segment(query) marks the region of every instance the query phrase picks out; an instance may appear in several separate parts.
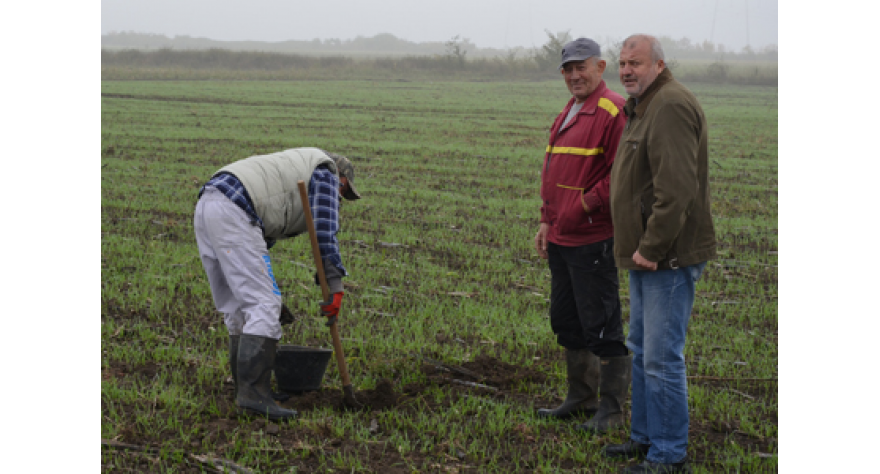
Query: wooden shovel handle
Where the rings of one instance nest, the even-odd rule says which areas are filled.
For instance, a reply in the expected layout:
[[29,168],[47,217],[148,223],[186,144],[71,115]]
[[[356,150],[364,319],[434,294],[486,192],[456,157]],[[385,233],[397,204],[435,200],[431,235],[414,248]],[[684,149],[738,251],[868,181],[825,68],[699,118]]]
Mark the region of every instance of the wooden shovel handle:
[[[298,185],[299,190],[310,239],[319,282],[321,287],[323,297],[323,301],[329,301],[330,295],[319,247],[312,214],[310,208],[305,181],[299,180]],[[351,384],[336,323],[334,322],[330,327],[335,356],[339,369],[344,387],[352,385]]]

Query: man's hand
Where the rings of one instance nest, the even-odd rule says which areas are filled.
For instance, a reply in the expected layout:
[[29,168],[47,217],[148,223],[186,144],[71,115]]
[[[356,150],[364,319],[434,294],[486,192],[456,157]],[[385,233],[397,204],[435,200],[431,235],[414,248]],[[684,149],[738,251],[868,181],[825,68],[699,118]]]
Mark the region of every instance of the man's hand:
[[323,315],[328,318],[326,326],[331,326],[337,322],[338,315],[341,305],[344,292],[338,292],[331,295],[331,300],[319,303]]
[[649,271],[657,271],[657,262],[652,262],[641,256],[638,250],[636,250],[632,257],[633,262],[643,269]]
[[545,223],[541,223],[538,231],[534,239],[535,248],[541,258],[548,259],[547,246],[547,236],[549,232],[549,224]]

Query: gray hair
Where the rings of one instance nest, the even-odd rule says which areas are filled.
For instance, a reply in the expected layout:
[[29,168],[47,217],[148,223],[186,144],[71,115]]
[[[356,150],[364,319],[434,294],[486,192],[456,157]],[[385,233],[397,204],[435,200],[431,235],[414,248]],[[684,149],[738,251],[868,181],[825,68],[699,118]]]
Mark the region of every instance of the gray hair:
[[665,60],[665,54],[663,50],[662,45],[656,37],[644,34],[635,34],[628,37],[623,41],[623,45],[630,48],[634,47],[636,42],[643,41],[648,41],[651,48],[651,57],[652,61]]

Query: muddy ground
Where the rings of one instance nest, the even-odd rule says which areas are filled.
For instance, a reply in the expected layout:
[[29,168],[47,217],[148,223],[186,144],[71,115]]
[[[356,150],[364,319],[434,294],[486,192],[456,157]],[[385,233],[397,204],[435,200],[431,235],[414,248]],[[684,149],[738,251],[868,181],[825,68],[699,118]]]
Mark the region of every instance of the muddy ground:
[[[393,380],[383,379],[373,389],[357,390],[356,399],[364,406],[358,409],[368,415],[390,410],[400,413],[412,413],[422,410],[438,411],[448,408],[463,396],[499,400],[533,409],[557,405],[561,399],[545,399],[517,391],[522,381],[542,384],[548,382],[551,361],[546,360],[530,369],[512,365],[489,356],[479,356],[474,360],[457,366],[443,364],[431,359],[422,360],[421,369],[428,381],[398,386]],[[182,447],[191,456],[200,454],[205,446],[228,446],[231,452],[214,454],[234,458],[234,436],[249,432],[255,435],[275,437],[285,454],[285,464],[298,467],[298,472],[314,472],[320,465],[318,453],[355,452],[363,459],[364,443],[335,435],[331,419],[316,429],[323,439],[319,446],[314,441],[315,427],[305,436],[297,423],[273,423],[266,420],[249,418],[238,413],[233,402],[233,385],[227,381],[212,397],[218,405],[220,416],[200,414],[198,422],[205,439],[192,439],[189,447]],[[439,453],[407,452],[407,462],[393,449],[378,448],[389,434],[378,418],[370,418],[370,432],[375,436],[377,449],[370,449],[369,468],[371,472],[394,473],[412,472],[410,466],[428,466],[428,472],[482,472],[479,463],[466,457],[464,452],[451,449],[442,440],[436,439]],[[736,443],[746,452],[772,452],[773,441],[749,438],[730,423],[707,424],[691,419],[690,439],[703,439],[701,443],[692,443],[689,452],[692,462],[715,472],[720,465],[705,448],[716,443]],[[294,394],[280,405],[304,413],[320,409],[342,412],[354,410],[344,404],[342,390],[324,388],[318,391]],[[538,425],[523,426],[506,441],[519,446],[518,452],[529,452],[528,447],[541,439],[555,439],[563,430],[573,430],[579,421],[553,423],[550,429]],[[122,464],[127,472],[150,472],[156,468],[156,455],[138,450],[126,450]],[[155,446],[161,444],[160,439],[142,432],[134,426],[122,430],[122,435],[113,441],[133,446]],[[129,377],[152,378],[160,368],[150,364],[142,367],[115,367],[104,372],[103,377]],[[756,382],[749,389],[739,381],[736,390],[752,397],[776,397],[776,385]],[[206,464],[193,461],[182,472],[220,472]],[[613,437],[584,437],[584,442],[604,444],[624,437],[626,433],[622,430]],[[558,467],[580,472],[594,472],[587,466],[579,466],[563,459]],[[434,396],[422,396],[427,390],[442,386],[449,395],[437,401]],[[691,381],[724,389],[729,382],[721,380]],[[632,464],[632,460],[620,460],[620,467]],[[161,416],[161,402],[155,407],[157,416]],[[437,464],[438,453],[446,460],[443,464]],[[289,452],[299,453],[292,461]],[[411,439],[422,434],[412,433]],[[105,450],[119,447],[104,446]],[[529,464],[528,458],[519,462]]]

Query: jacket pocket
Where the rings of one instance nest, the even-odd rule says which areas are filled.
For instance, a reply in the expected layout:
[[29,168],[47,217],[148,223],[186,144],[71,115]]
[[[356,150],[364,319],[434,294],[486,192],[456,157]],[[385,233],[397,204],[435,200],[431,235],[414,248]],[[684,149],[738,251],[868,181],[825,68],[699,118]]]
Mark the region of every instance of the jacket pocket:
[[559,211],[557,219],[557,227],[560,235],[575,233],[581,228],[588,224],[591,219],[585,212],[581,201],[583,192],[583,189],[557,184],[557,202],[559,202]]
[[634,155],[638,152],[639,146],[642,140],[641,138],[630,138],[624,140],[623,144],[624,146],[625,154]]

